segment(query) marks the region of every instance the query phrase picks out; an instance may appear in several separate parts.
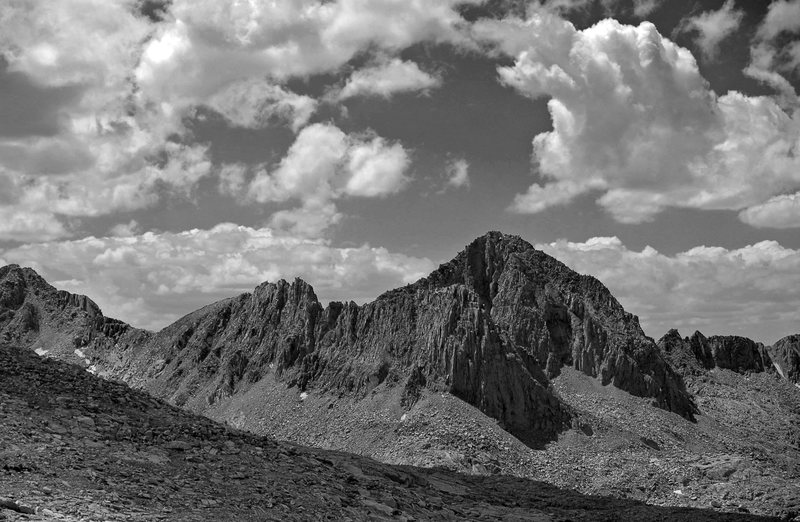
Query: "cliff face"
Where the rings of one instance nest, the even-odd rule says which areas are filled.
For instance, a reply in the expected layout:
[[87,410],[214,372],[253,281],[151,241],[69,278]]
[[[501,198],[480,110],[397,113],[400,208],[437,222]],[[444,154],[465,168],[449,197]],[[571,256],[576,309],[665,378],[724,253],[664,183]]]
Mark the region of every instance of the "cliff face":
[[[424,389],[449,392],[498,420],[504,428],[531,446],[542,444],[570,425],[572,415],[555,394],[549,382],[566,364],[635,395],[652,398],[655,405],[691,419],[695,409],[680,377],[668,365],[651,339],[644,335],[635,316],[629,315],[597,279],[580,275],[515,236],[491,233],[475,240],[454,259],[417,283],[385,293],[366,305],[335,302],[323,309],[310,285],[300,280],[261,284],[252,293],[217,302],[188,315],[158,333],[143,332],[104,318],[93,302],[69,295],[57,299],[69,313],[79,313],[80,341],[75,341],[101,374],[121,379],[178,404],[201,410],[243,392],[268,375],[290,386],[358,397],[378,392],[377,387],[402,387],[402,406],[411,407]],[[5,299],[13,308],[25,292],[13,285]]]
[[769,354],[776,369],[782,377],[794,383],[800,383],[800,333],[782,338],[773,345],[767,348]]
[[[658,341],[659,347],[667,360],[684,375],[690,374],[697,375],[714,368],[729,369],[740,373],[773,371],[774,367],[771,355],[775,348],[765,346],[748,338],[737,336],[716,336],[706,337],[698,330],[690,337],[682,338],[677,330],[672,329]],[[787,358],[787,367],[791,367],[790,341],[780,353],[785,353]]]

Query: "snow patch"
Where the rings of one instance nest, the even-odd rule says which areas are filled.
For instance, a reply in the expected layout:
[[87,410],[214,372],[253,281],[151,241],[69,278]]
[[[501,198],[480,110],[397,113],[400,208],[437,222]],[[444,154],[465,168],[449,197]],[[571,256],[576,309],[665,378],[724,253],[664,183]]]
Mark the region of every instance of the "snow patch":
[[89,365],[90,363],[91,365],[91,360],[87,357],[83,351],[79,349],[74,349],[74,354],[79,357],[84,359],[85,364]]
[[408,415],[404,413],[401,417],[400,420],[402,422],[406,421],[408,417]]
[[300,395],[300,399],[301,401],[306,399],[308,397],[308,393],[306,392],[301,392]]
[[88,371],[93,374],[97,374],[97,367],[96,365],[92,365],[88,367],[87,370]]
[[36,350],[35,348],[35,353],[40,356],[43,356],[47,354],[48,352],[49,351],[41,348],[37,348]]
[[679,490],[674,490],[673,493],[677,495],[683,495],[683,494],[682,490],[678,489]]

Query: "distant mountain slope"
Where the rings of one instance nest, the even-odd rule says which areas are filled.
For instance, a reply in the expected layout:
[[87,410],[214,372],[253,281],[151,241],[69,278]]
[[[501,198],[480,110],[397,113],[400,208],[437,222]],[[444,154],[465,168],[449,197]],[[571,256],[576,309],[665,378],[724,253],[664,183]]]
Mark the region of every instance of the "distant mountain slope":
[[30,268],[23,268],[17,265],[0,266],[0,342],[24,346],[61,359],[88,364],[84,350],[91,346],[113,346],[118,339],[129,337],[141,343],[150,333],[132,327],[124,322],[104,316],[98,306],[88,297],[56,289]]
[[673,328],[657,342],[664,355],[674,367],[696,374],[703,371],[715,368],[728,369],[741,373],[754,372],[775,371],[768,349],[762,344],[741,336],[715,336],[707,337],[697,330],[691,337],[682,338],[679,332]]

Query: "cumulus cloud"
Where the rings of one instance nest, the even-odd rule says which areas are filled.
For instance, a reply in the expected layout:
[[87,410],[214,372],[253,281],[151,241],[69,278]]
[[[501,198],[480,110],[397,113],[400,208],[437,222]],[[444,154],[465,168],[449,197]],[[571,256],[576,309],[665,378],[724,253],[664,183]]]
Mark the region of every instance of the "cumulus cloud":
[[360,52],[370,49],[393,53],[421,41],[448,42],[465,42],[460,27],[464,22],[454,8],[463,1],[445,0],[432,3],[419,0],[340,0],[322,3],[315,0],[282,0],[274,2],[254,2],[220,3],[215,1],[175,0],[170,9],[171,19],[147,45],[136,74],[143,91],[158,98],[202,98],[226,85],[257,73],[279,79],[334,71]]
[[751,207],[740,212],[739,216],[742,221],[756,227],[787,228],[800,227],[800,192],[793,194],[781,195],[773,197],[761,204]]
[[0,138],[0,165],[9,193],[0,203],[3,213],[16,216],[0,225],[0,239],[48,240],[73,234],[78,218],[143,208],[159,200],[160,195],[174,193],[186,194],[197,180],[205,176],[209,165],[205,146],[178,143],[168,138],[181,130],[180,115],[159,104],[136,104],[132,74],[138,63],[142,46],[153,34],[153,25],[135,12],[137,3],[130,0],[55,2],[11,0],[0,7],[0,53],[9,73],[47,92],[68,91],[71,95],[60,100],[58,126],[55,131],[41,135],[7,135]]
[[717,54],[720,43],[738,29],[744,16],[744,12],[736,9],[734,0],[727,0],[720,9],[713,11],[707,11],[695,16],[684,19],[680,25],[680,30],[686,32],[696,32],[695,42],[708,59],[713,59]]
[[224,223],[207,230],[194,229],[178,233],[147,233],[122,237],[85,238],[78,240],[26,244],[0,253],[5,262],[31,266],[57,287],[88,295],[98,302],[105,314],[125,320],[139,327],[160,328],[189,312],[215,300],[249,291],[261,282],[302,277],[313,286],[321,300],[353,300],[364,303],[387,289],[412,282],[425,275],[435,267],[429,259],[411,257],[366,245],[350,248],[335,248],[325,241],[299,239],[277,235],[267,228],[252,228]]
[[570,242],[563,240],[536,246],[579,272],[593,275],[606,285],[628,311],[638,315],[646,334],[658,338],[671,328],[677,328],[686,336],[698,329],[707,334],[735,334],[753,336],[758,341],[769,343],[796,331],[800,313],[800,298],[796,291],[800,281],[800,251],[786,248],[773,241],[764,241],[736,249],[700,246],[672,255],[665,255],[648,246],[640,251],[628,249],[617,237],[596,237],[583,242]]
[[[173,0],[156,16],[142,14],[140,0],[80,0],[65,2],[38,0],[10,0],[0,5],[0,64],[17,85],[36,85],[20,92],[31,100],[47,96],[54,102],[37,104],[35,123],[25,126],[0,125],[0,177],[14,195],[0,198],[3,213],[16,216],[0,225],[0,239],[47,239],[75,234],[80,221],[69,217],[95,216],[143,208],[175,193],[189,193],[209,169],[207,147],[196,144],[184,125],[201,105],[221,113],[232,126],[254,128],[286,123],[296,132],[308,124],[317,107],[316,99],[290,91],[284,81],[320,73],[334,73],[356,55],[367,52],[389,57],[414,44],[425,41],[467,44],[463,21],[456,8],[462,1],[341,0],[321,2],[317,0],[221,3],[213,1]],[[375,176],[383,168],[373,157],[360,173],[372,169]],[[170,167],[179,162],[189,174],[185,176]],[[413,64],[400,62],[407,72]],[[236,182],[225,189],[237,190]],[[46,204],[55,196],[56,205]]]
[[554,130],[537,135],[533,141],[533,157],[542,181],[516,197],[511,208],[518,212],[539,212],[554,205],[565,204],[584,193],[599,193],[598,203],[620,222],[637,223],[649,220],[666,207],[740,210],[764,203],[772,197],[800,187],[800,112],[787,113],[770,97],[749,97],[734,91],[718,98],[701,75],[692,53],[661,36],[654,25],[646,21],[635,28],[608,18],[582,31],[551,13],[536,11],[527,19],[481,20],[473,28],[476,38],[495,43],[505,54],[514,57],[514,65],[498,68],[501,82],[532,98],[547,97]]
[[424,92],[440,86],[441,80],[437,77],[422,71],[416,63],[395,58],[383,63],[355,71],[349,78],[337,96],[340,101],[357,96],[379,96],[388,98],[396,93],[422,91]]
[[313,124],[303,129],[277,167],[271,171],[264,167],[256,173],[247,190],[247,198],[260,203],[296,200],[302,203],[300,208],[281,211],[272,216],[273,226],[289,229],[308,237],[314,237],[322,233],[325,228],[338,222],[341,217],[332,202],[343,197],[383,197],[396,193],[404,188],[409,180],[405,174],[410,162],[407,151],[398,143],[390,143],[381,137],[348,135],[332,124]]

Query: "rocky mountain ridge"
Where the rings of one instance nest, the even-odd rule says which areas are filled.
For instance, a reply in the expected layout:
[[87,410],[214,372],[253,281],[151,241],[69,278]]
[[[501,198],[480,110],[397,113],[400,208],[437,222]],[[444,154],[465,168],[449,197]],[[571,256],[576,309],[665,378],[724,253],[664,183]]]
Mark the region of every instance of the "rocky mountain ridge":
[[750,372],[764,372],[775,373],[782,378],[794,383],[800,381],[800,335],[792,335],[782,338],[770,347],[745,337],[737,336],[715,336],[707,337],[697,330],[692,336],[683,338],[677,330],[673,329],[663,336],[657,344],[671,365],[684,375],[689,374],[697,375],[705,371],[716,368],[727,369],[744,374]]
[[[500,422],[504,428],[531,446],[540,446],[571,426],[574,415],[554,396],[549,382],[565,364],[638,396],[651,397],[657,406],[691,419],[696,410],[680,378],[664,361],[654,343],[642,331],[635,316],[628,314],[598,280],[578,274],[516,236],[490,233],[475,240],[454,259],[416,283],[386,293],[366,305],[333,302],[323,309],[310,285],[301,280],[262,284],[251,293],[214,303],[153,334],[104,318],[94,303],[84,297],[55,295],[76,325],[73,343],[102,375],[118,378],[180,405],[190,404],[197,411],[244,391],[270,373],[287,385],[364,397],[382,383],[403,387],[402,403],[407,407],[413,404],[421,388],[452,393]],[[36,276],[22,269],[5,269],[3,280],[8,310],[36,308],[20,289]],[[8,323],[6,340],[19,342],[41,329],[36,323],[14,331],[15,324]],[[43,289],[37,302],[50,307]]]
[[75,361],[87,359],[74,353],[91,345],[108,344],[129,333],[146,333],[118,320],[105,317],[97,304],[86,296],[58,290],[48,283],[31,268],[24,268],[17,265],[0,266],[0,342],[15,344],[48,353],[52,356]]

